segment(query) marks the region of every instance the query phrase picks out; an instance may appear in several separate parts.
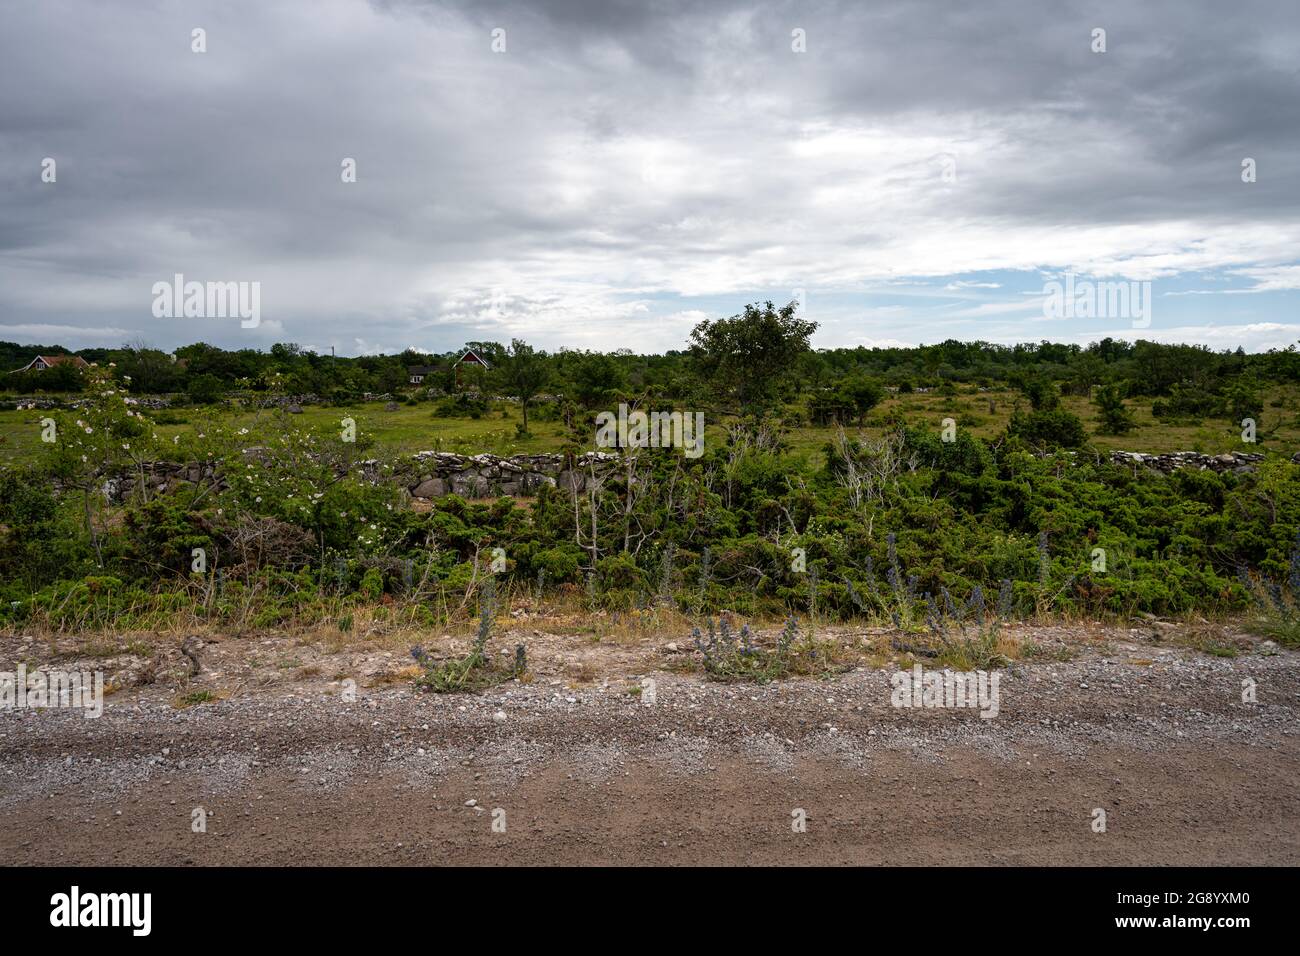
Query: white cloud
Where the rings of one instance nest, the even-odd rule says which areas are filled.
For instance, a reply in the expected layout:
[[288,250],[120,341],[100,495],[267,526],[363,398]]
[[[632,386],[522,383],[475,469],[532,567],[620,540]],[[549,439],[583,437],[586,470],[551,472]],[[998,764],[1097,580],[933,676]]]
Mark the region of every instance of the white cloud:
[[1154,326],[1143,329],[1124,327],[1101,331],[1077,334],[1072,337],[1079,341],[1096,341],[1104,337],[1134,341],[1140,339],[1169,343],[1193,342],[1208,345],[1217,349],[1235,349],[1240,347],[1253,352],[1285,348],[1300,342],[1300,323],[1259,322],[1240,325],[1218,325],[1212,324],[1165,327]]
[[[195,333],[188,327],[148,325],[148,286],[178,271],[200,279],[260,280],[265,320],[254,336],[216,326],[202,335],[229,347],[274,336],[361,348],[408,340],[440,352],[470,337],[523,337],[541,346],[680,348],[697,298],[731,302],[727,315],[777,289],[809,289],[813,316],[827,315],[818,345],[856,341],[849,304],[826,305],[833,292],[855,293],[868,334],[894,335],[899,322],[923,336],[953,321],[1004,318],[1033,338],[1035,305],[984,301],[1002,282],[955,277],[1000,270],[1062,272],[1141,280],[1226,272],[1255,283],[1248,291],[1299,292],[1300,124],[1286,52],[1298,48],[1296,23],[1284,1],[1264,2],[1249,19],[1217,8],[1186,18],[1173,0],[1106,8],[1126,52],[1092,57],[1051,12],[1028,0],[988,0],[978,18],[953,18],[941,3],[907,8],[816,0],[799,8],[809,30],[808,54],[789,53],[789,10],[760,0],[655,5],[572,2],[536,5],[504,0],[489,18],[509,26],[509,53],[491,54],[483,12],[475,4],[322,0],[307,6],[232,0],[213,21],[213,49],[200,58],[175,41],[191,27],[182,9],[69,3],[17,5],[0,39],[0,100],[8,156],[61,156],[57,186],[31,181],[0,193],[0,336],[58,321],[102,331],[66,340],[101,341],[109,328],[177,344]],[[961,305],[953,311],[883,312],[873,293],[923,280]],[[1243,142],[1266,157],[1258,184],[1239,182],[1239,157],[1221,144]],[[358,159],[358,183],[339,182],[341,157]]]

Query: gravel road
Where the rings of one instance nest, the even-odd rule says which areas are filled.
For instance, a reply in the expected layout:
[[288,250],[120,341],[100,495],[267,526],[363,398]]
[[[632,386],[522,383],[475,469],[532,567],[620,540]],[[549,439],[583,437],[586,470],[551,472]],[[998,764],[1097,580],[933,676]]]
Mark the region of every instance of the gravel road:
[[[510,682],[474,696],[426,694],[390,676],[408,662],[395,650],[316,650],[270,638],[238,638],[208,644],[201,677],[183,686],[168,676],[179,639],[153,651],[164,672],[110,694],[97,720],[70,709],[0,709],[0,859],[15,864],[846,864],[1300,864],[1300,654],[1249,642],[1231,659],[1204,654],[1150,629],[1090,629],[1081,635],[1062,628],[1048,636],[1071,659],[1016,664],[1001,673],[998,716],[986,719],[971,709],[904,709],[891,706],[891,675],[912,662],[858,667],[828,680],[795,680],[760,686],[713,683],[678,666],[683,654],[653,638],[619,647],[574,680],[565,640],[537,641],[531,683]],[[3,667],[103,668],[112,681],[139,675],[132,655],[76,657],[76,641],[47,642],[16,634],[0,638]],[[307,662],[293,673],[269,663],[290,649]],[[212,688],[213,701],[182,707],[195,688]],[[655,681],[654,704],[629,690]],[[1243,702],[1243,680],[1255,688],[1255,703]]]

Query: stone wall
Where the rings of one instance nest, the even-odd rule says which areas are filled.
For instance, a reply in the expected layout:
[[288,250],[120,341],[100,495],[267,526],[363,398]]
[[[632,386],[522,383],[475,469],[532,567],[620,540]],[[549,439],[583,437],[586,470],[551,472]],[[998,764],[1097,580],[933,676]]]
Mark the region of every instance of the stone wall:
[[[16,398],[0,400],[0,410],[77,410],[91,403],[93,398],[66,399],[43,396],[20,396]],[[171,400],[165,396],[127,396],[123,399],[128,406],[159,410],[171,408]]]
[[[473,456],[431,451],[419,453],[400,463],[393,472],[382,472],[378,460],[362,463],[362,475],[373,481],[391,481],[400,484],[415,498],[429,499],[451,494],[472,498],[533,496],[544,483],[567,491],[584,491],[592,473],[604,478],[618,460],[618,455],[594,452],[575,457],[570,468],[567,456],[549,454],[516,456],[505,458],[486,454]],[[150,462],[142,468],[104,479],[101,490],[110,503],[123,503],[143,484],[150,496],[174,490],[184,484],[215,484],[219,489],[223,486],[220,463],[214,462],[192,463]],[[65,489],[57,480],[53,487],[57,494]],[[256,457],[258,449],[246,449],[246,456]]]
[[[532,497],[543,484],[557,487],[566,492],[584,492],[593,472],[599,479],[607,476],[619,461],[619,455],[593,451],[572,459],[556,454],[522,455],[505,458],[487,454],[470,456],[446,452],[420,452],[399,463],[391,473],[381,470],[379,461],[363,462],[363,476],[373,481],[394,481],[406,489],[413,498],[432,499],[453,493],[465,498]],[[176,489],[183,484],[221,484],[221,468],[216,462],[190,463],[153,462],[145,465],[141,471],[125,473],[105,480],[102,487],[105,497],[114,504],[127,500],[142,482],[152,495]],[[1110,453],[1112,463],[1167,473],[1182,468],[1240,473],[1252,471],[1265,456],[1258,453],[1230,453],[1211,456],[1193,452],[1151,454],[1121,451]],[[245,454],[256,457],[257,449],[247,449]],[[1291,460],[1300,463],[1300,452]],[[56,481],[55,492],[63,490]]]
[[[150,496],[173,491],[183,484],[208,484],[216,482],[218,486],[222,485],[218,468],[214,462],[196,463],[151,462],[144,464],[142,468],[125,472],[103,479],[100,489],[109,503],[119,504],[131,498],[136,489],[142,485],[147,488]],[[54,493],[59,494],[66,490],[63,482],[55,478],[53,482]]]
[[421,452],[413,456],[414,467],[408,472],[399,468],[399,473],[412,497],[427,499],[452,494],[473,498],[499,496],[532,496],[542,484],[556,486],[565,491],[583,491],[592,473],[604,478],[618,459],[617,455],[600,452],[592,452],[576,457],[570,468],[566,456],[551,454],[523,455],[504,458],[488,454],[469,456],[445,452]]
[[[1264,454],[1239,452],[1210,455],[1193,452],[1179,452],[1147,454],[1137,452],[1117,451],[1110,454],[1112,463],[1130,465],[1136,468],[1150,468],[1167,474],[1182,468],[1191,468],[1221,472],[1229,471],[1237,473],[1253,471],[1257,463],[1265,458]],[[1299,453],[1292,461],[1300,461]]]

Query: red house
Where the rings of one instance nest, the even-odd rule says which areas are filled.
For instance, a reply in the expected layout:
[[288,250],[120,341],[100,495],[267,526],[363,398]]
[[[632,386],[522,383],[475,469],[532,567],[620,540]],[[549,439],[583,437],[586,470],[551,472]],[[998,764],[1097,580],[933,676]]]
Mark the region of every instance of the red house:
[[17,372],[32,371],[42,371],[61,364],[70,363],[77,369],[83,369],[89,367],[89,363],[80,357],[73,355],[61,355],[45,356],[37,355],[28,365],[16,370]]
[[477,365],[481,367],[485,370],[489,370],[490,366],[488,362],[476,352],[472,349],[467,349],[459,359],[453,364],[456,371],[456,384],[459,389],[461,383],[460,374],[460,367],[466,364]]

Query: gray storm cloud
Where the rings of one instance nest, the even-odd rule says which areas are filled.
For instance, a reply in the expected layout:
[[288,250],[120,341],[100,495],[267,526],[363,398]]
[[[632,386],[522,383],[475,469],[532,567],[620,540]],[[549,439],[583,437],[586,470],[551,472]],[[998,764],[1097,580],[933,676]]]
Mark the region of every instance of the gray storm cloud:
[[[1233,269],[1268,288],[1299,289],[1300,155],[1300,15],[1293,1],[1048,4],[1030,0],[961,4],[552,2],[548,3],[252,2],[181,4],[52,1],[7,4],[0,36],[0,337],[81,346],[144,339],[165,347],[200,339],[232,347],[288,340],[342,352],[455,347],[467,338],[523,336],[543,346],[678,348],[704,300],[740,303],[769,289],[865,290],[906,277],[943,277],[984,270],[1088,270],[1144,278]],[[261,282],[262,326],[152,317],[149,289],[177,272],[198,280]],[[1238,174],[1243,156],[1257,160],[1260,180],[1245,189]],[[57,161],[57,182],[41,182],[43,158]],[[341,182],[343,159],[357,160],[357,182]],[[1106,29],[1107,52],[1089,49],[1095,27]],[[193,29],[206,30],[207,52],[191,52]],[[898,326],[882,318],[878,338],[898,337]],[[793,30],[804,30],[806,53],[792,51]],[[504,30],[505,52],[493,52],[493,30]]]

